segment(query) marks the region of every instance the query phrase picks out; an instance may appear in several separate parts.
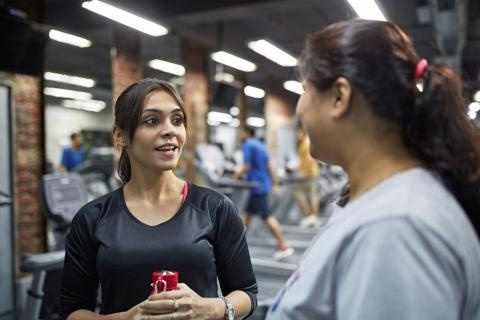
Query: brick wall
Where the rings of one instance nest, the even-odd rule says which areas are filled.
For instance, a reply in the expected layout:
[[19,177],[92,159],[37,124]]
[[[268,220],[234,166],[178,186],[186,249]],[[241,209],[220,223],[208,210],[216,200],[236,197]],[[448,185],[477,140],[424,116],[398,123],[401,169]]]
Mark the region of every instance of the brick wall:
[[21,253],[26,252],[45,252],[46,244],[45,219],[42,212],[38,187],[44,168],[44,161],[43,104],[41,92],[41,82],[39,78],[25,75],[14,75],[15,86],[14,90],[15,104],[15,138],[16,150],[15,154],[16,172],[16,212],[17,234],[17,247]]
[[114,46],[111,57],[112,63],[112,100],[115,104],[116,99],[128,86],[141,79],[142,79],[143,75],[142,65],[140,59],[140,41],[138,33],[124,28],[114,29]]

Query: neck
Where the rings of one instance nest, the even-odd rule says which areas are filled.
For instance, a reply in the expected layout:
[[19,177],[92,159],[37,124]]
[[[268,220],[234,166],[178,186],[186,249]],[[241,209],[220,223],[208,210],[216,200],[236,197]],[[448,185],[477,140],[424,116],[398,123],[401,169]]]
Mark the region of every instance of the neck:
[[350,193],[349,201],[356,199],[380,183],[397,174],[416,167],[423,167],[423,164],[408,151],[398,139],[393,139],[386,137],[377,143],[366,143],[360,148],[350,150],[350,155],[344,158],[351,159],[342,165],[349,175]]
[[183,187],[184,181],[176,177],[171,170],[163,171],[161,173],[143,172],[132,170],[132,175],[130,180],[124,187],[125,194],[131,199],[140,199],[147,200],[151,202],[154,202],[162,198],[178,194],[179,190],[181,191]]

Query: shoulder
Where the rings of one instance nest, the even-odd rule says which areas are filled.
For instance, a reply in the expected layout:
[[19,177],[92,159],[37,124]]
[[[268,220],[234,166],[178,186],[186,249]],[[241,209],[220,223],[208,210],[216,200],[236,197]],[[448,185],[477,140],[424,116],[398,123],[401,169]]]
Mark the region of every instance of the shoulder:
[[107,218],[113,212],[117,209],[121,207],[122,199],[121,195],[122,189],[120,188],[93,200],[89,202],[79,209],[72,222],[72,226],[76,223],[81,223],[91,225],[97,225],[101,221]]
[[215,190],[208,187],[201,186],[191,183],[190,182],[189,200],[189,204],[208,211],[213,208],[226,206],[233,205],[230,199],[225,195]]
[[398,261],[402,261],[403,268],[417,268],[413,266],[426,266],[430,269],[441,260],[443,265],[448,264],[452,270],[460,270],[461,256],[455,246],[445,241],[433,230],[419,219],[413,219],[409,216],[399,216],[372,221],[360,226],[344,237],[339,252],[343,267],[352,266],[356,263],[372,266],[379,262],[378,268],[386,268],[386,264],[392,264],[392,268],[397,268]]
[[238,216],[236,208],[230,198],[225,195],[214,190],[210,188],[201,186],[191,183],[190,184],[190,189],[188,199],[188,204],[193,207],[200,211],[208,214],[215,225],[218,217],[223,216]]

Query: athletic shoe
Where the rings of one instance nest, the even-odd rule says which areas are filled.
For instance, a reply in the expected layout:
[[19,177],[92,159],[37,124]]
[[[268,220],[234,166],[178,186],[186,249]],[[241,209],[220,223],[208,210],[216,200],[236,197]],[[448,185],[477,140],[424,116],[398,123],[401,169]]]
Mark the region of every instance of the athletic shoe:
[[294,248],[290,247],[287,248],[283,250],[276,250],[273,256],[274,259],[278,261],[286,258],[290,256],[295,252]]

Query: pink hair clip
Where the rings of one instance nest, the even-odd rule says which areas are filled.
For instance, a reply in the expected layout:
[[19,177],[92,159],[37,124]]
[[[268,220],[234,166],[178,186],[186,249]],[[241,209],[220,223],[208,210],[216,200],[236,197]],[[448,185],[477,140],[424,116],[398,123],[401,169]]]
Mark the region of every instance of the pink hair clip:
[[416,65],[415,74],[415,78],[418,79],[422,77],[425,71],[428,66],[428,63],[426,59],[421,59]]

